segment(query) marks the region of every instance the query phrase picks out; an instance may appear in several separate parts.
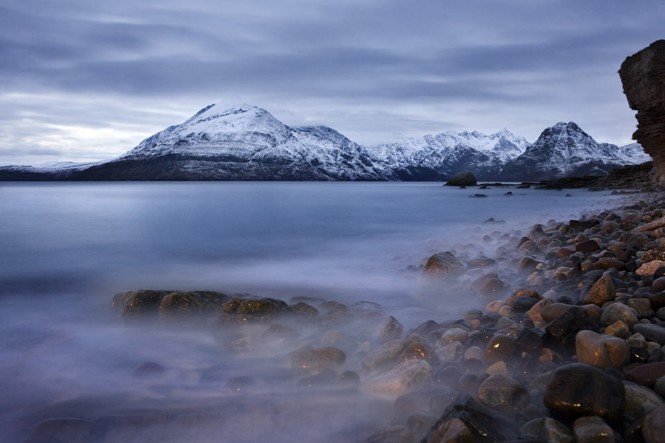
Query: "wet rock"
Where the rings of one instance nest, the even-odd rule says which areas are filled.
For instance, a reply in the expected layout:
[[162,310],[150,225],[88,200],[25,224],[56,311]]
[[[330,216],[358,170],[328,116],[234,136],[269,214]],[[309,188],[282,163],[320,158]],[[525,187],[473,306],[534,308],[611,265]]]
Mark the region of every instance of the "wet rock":
[[615,297],[616,291],[612,278],[608,275],[604,275],[599,279],[596,282],[582,299],[583,303],[588,304],[594,304],[600,306],[609,301],[613,301]]
[[553,303],[551,299],[542,299],[534,305],[527,311],[526,316],[535,324],[541,324],[545,321],[542,315],[542,310]]
[[577,306],[571,306],[565,313],[559,316],[547,324],[544,329],[548,336],[552,339],[562,344],[573,343],[576,332],[589,326],[589,320],[586,315],[584,309]]
[[463,269],[463,263],[455,257],[455,255],[448,251],[446,252],[434,254],[426,262],[424,270],[424,274],[430,277],[436,277],[440,278],[459,274]]
[[291,356],[291,368],[299,372],[310,372],[317,373],[327,369],[331,369],[343,364],[346,359],[345,353],[340,349],[332,347],[315,348],[308,346],[296,350]]
[[121,309],[124,316],[140,316],[153,314],[157,314],[162,298],[173,291],[155,290],[138,290],[136,291],[129,291],[121,293],[115,295],[112,302],[112,306]]
[[641,385],[649,387],[653,386],[658,378],[665,376],[665,362],[652,362],[654,363],[639,364],[626,369],[625,372],[626,379]]
[[543,263],[533,258],[527,256],[521,259],[518,265],[518,269],[524,272],[532,273],[538,266],[542,264]]
[[519,434],[517,423],[510,416],[488,407],[469,396],[460,396],[455,399],[424,438],[425,442],[431,443],[451,440],[441,440],[441,431],[447,422],[454,419],[460,420],[472,434],[474,442],[497,442],[518,440]]
[[654,260],[642,264],[635,272],[637,275],[645,277],[648,276],[652,276],[660,269],[665,267],[665,261],[661,260]]
[[497,296],[503,294],[507,290],[506,286],[496,273],[489,273],[479,278],[471,283],[470,287],[479,294],[483,296]]
[[652,284],[652,289],[657,292],[664,291],[665,291],[665,277],[660,277],[656,279],[655,279]]
[[609,367],[620,368],[628,360],[630,355],[628,346],[625,341],[619,338],[596,333],[588,330],[583,330],[578,332],[575,340],[576,350],[576,355],[579,362],[601,367]]
[[262,332],[262,337],[270,340],[281,341],[298,337],[298,332],[290,327],[279,323],[276,323],[271,325]]
[[460,342],[456,341],[443,346],[436,350],[436,353],[439,359],[445,362],[455,362],[459,361],[464,351],[463,345]]
[[216,312],[228,297],[221,293],[209,291],[190,291],[186,292],[173,292],[166,295],[161,299],[158,310],[160,317],[173,319],[183,317],[188,317],[194,315]]
[[626,400],[624,414],[627,417],[632,421],[637,420],[653,410],[663,405],[664,403],[660,396],[653,391],[645,387],[629,382],[623,382],[626,394]]
[[468,335],[467,331],[464,329],[456,327],[453,327],[444,332],[440,339],[439,338],[439,343],[444,345],[449,344],[454,342],[458,342],[462,343],[467,339]]
[[472,173],[468,172],[460,172],[449,179],[446,183],[447,186],[477,186],[477,181],[475,177]]
[[161,375],[165,373],[166,369],[161,364],[154,362],[144,362],[135,367],[132,371],[132,375],[143,378],[153,377]]
[[581,252],[585,254],[589,254],[596,251],[600,249],[600,245],[599,245],[598,241],[591,239],[593,240],[587,240],[576,244],[576,251]]
[[396,319],[392,316],[389,316],[381,325],[379,329],[379,338],[383,341],[387,341],[400,338],[403,332],[404,328],[402,324]]
[[645,443],[658,443],[663,441],[663,436],[665,436],[665,406],[660,406],[645,416],[642,427],[642,436]]
[[233,322],[237,323],[258,322],[273,318],[280,314],[288,312],[288,305],[284,302],[280,300],[268,298],[232,298],[223,304],[220,318],[222,322]]
[[613,336],[621,338],[628,338],[630,335],[630,328],[623,321],[619,320],[607,326],[604,330],[605,335]]
[[362,384],[362,389],[364,392],[378,395],[393,396],[403,395],[411,389],[421,384],[431,377],[432,370],[430,365],[427,361],[419,359],[413,359],[401,363],[388,371],[367,378]]
[[445,443],[449,442],[470,443],[476,441],[471,431],[464,422],[458,418],[452,418],[444,422],[435,426],[428,434],[424,441],[428,443]]
[[525,296],[517,298],[512,306],[512,312],[523,313],[529,311],[538,301],[537,299],[530,297]]
[[517,344],[514,338],[504,334],[497,334],[492,337],[485,348],[485,357],[488,362],[492,363],[498,361],[505,361],[517,350]]
[[595,367],[588,365],[575,363],[560,367],[553,372],[551,378],[544,395],[544,403],[551,411],[567,416],[579,416],[595,415],[612,420],[618,419],[623,412],[625,405],[625,388],[620,380]]
[[654,313],[651,307],[649,299],[640,297],[635,297],[627,300],[626,304],[630,307],[634,309],[639,319],[640,318],[651,317]]
[[654,324],[650,324],[640,323],[634,325],[633,330],[638,333],[642,334],[647,340],[656,342],[662,346],[665,345],[665,327]]
[[387,342],[372,352],[365,356],[362,360],[362,365],[367,369],[375,369],[384,367],[395,363],[405,348],[405,343],[400,340],[392,340]]
[[497,374],[489,377],[480,384],[477,393],[477,398],[483,403],[488,406],[506,411],[513,411],[519,408],[522,408],[529,404],[530,398],[525,387],[507,375]]
[[533,440],[550,443],[572,443],[573,437],[569,429],[562,423],[550,417],[546,417],[544,418],[536,418],[524,424],[520,429],[520,433],[524,440]]
[[307,319],[313,319],[318,316],[319,312],[316,308],[304,302],[299,302],[294,304],[291,308],[291,313],[299,317]]
[[614,269],[622,270],[626,269],[626,264],[622,261],[615,258],[609,257],[601,257],[594,265],[595,269],[605,270]]
[[411,335],[405,342],[405,346],[399,358],[402,361],[413,359],[420,359],[425,360],[432,364],[438,363],[438,357],[434,351],[427,342],[417,335]]
[[575,437],[577,443],[614,443],[615,439],[614,432],[610,426],[600,417],[591,416],[589,417],[581,417],[575,420],[573,428]]
[[601,316],[601,323],[604,325],[609,325],[617,321],[621,321],[630,327],[634,325],[639,321],[635,311],[631,308],[621,303],[615,302],[603,308]]

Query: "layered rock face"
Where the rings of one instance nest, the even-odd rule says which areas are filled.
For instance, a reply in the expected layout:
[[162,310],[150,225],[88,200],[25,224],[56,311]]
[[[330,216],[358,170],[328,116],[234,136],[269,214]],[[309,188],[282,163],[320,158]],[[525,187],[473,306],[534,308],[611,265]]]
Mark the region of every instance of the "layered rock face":
[[658,40],[646,48],[627,58],[622,64],[619,72],[630,107],[637,112],[638,128],[632,137],[639,142],[647,153],[654,158],[654,174],[653,179],[659,186],[665,186],[665,40]]

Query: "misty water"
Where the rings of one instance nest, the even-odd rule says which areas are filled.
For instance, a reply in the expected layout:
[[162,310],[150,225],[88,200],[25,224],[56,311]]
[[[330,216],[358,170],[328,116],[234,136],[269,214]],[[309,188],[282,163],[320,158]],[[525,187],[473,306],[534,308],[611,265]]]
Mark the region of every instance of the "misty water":
[[[228,343],[237,337],[219,325],[178,325],[152,321],[127,323],[110,306],[116,292],[138,289],[211,290],[279,298],[314,297],[393,315],[409,329],[426,320],[454,319],[468,309],[482,307],[486,301],[457,290],[422,291],[420,267],[431,253],[474,245],[478,253],[490,253],[499,234],[553,218],[574,217],[612,204],[621,198],[602,192],[511,189],[514,196],[505,196],[506,188],[483,189],[488,198],[469,198],[479,190],[447,188],[435,183],[8,183],[0,186],[0,441],[21,441],[40,421],[56,416],[106,421],[105,441],[272,441],[356,441],[393,422],[392,400],[334,384],[307,384],[289,368],[289,353],[309,341],[306,327],[294,340],[269,340],[257,329],[247,333],[258,342],[239,353]],[[362,372],[356,356],[365,338],[362,321],[335,327],[346,337],[347,369]],[[166,369],[155,376],[137,376],[135,367],[153,361]],[[506,223],[481,223],[491,217]]]

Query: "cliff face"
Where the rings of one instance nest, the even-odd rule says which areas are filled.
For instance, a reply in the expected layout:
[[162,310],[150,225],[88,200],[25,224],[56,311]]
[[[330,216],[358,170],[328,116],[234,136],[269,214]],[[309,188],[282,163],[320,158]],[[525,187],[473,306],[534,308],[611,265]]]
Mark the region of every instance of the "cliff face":
[[622,81],[624,90],[630,107],[637,112],[638,128],[633,137],[654,160],[653,180],[657,185],[665,187],[665,40],[658,40],[648,47],[629,57],[622,63],[619,73]]

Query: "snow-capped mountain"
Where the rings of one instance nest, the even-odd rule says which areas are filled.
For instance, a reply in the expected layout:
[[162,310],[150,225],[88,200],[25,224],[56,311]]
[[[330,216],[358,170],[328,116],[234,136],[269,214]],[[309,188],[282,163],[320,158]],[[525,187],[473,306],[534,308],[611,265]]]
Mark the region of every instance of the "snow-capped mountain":
[[402,142],[365,147],[358,144],[331,128],[323,126],[305,127],[289,127],[261,108],[244,104],[230,107],[211,105],[204,108],[183,123],[169,127],[146,139],[125,154],[112,161],[85,165],[51,165],[47,167],[32,167],[16,166],[0,167],[0,179],[9,180],[312,180],[443,180],[459,172],[471,171],[481,180],[539,180],[567,175],[595,174],[604,173],[617,166],[641,163],[649,159],[638,144],[621,147],[597,142],[574,123],[559,123],[545,130],[534,144],[506,129],[489,135],[478,132],[448,132],[409,139]]
[[379,161],[393,167],[407,168],[416,166],[429,168],[444,176],[449,176],[461,171],[470,171],[476,175],[486,177],[498,172],[507,163],[523,154],[529,145],[526,139],[515,135],[506,129],[499,132],[488,135],[475,131],[471,132],[444,132],[439,134],[410,139],[397,143],[373,146],[369,148],[371,155]]
[[526,180],[524,179],[540,180],[544,177],[552,178],[575,175],[601,175],[616,167],[631,164],[638,164],[649,160],[639,145],[634,144],[621,147],[607,143],[598,143],[574,122],[560,122],[555,125],[544,130],[536,141],[526,149],[524,153],[515,159],[507,163],[500,178]]

